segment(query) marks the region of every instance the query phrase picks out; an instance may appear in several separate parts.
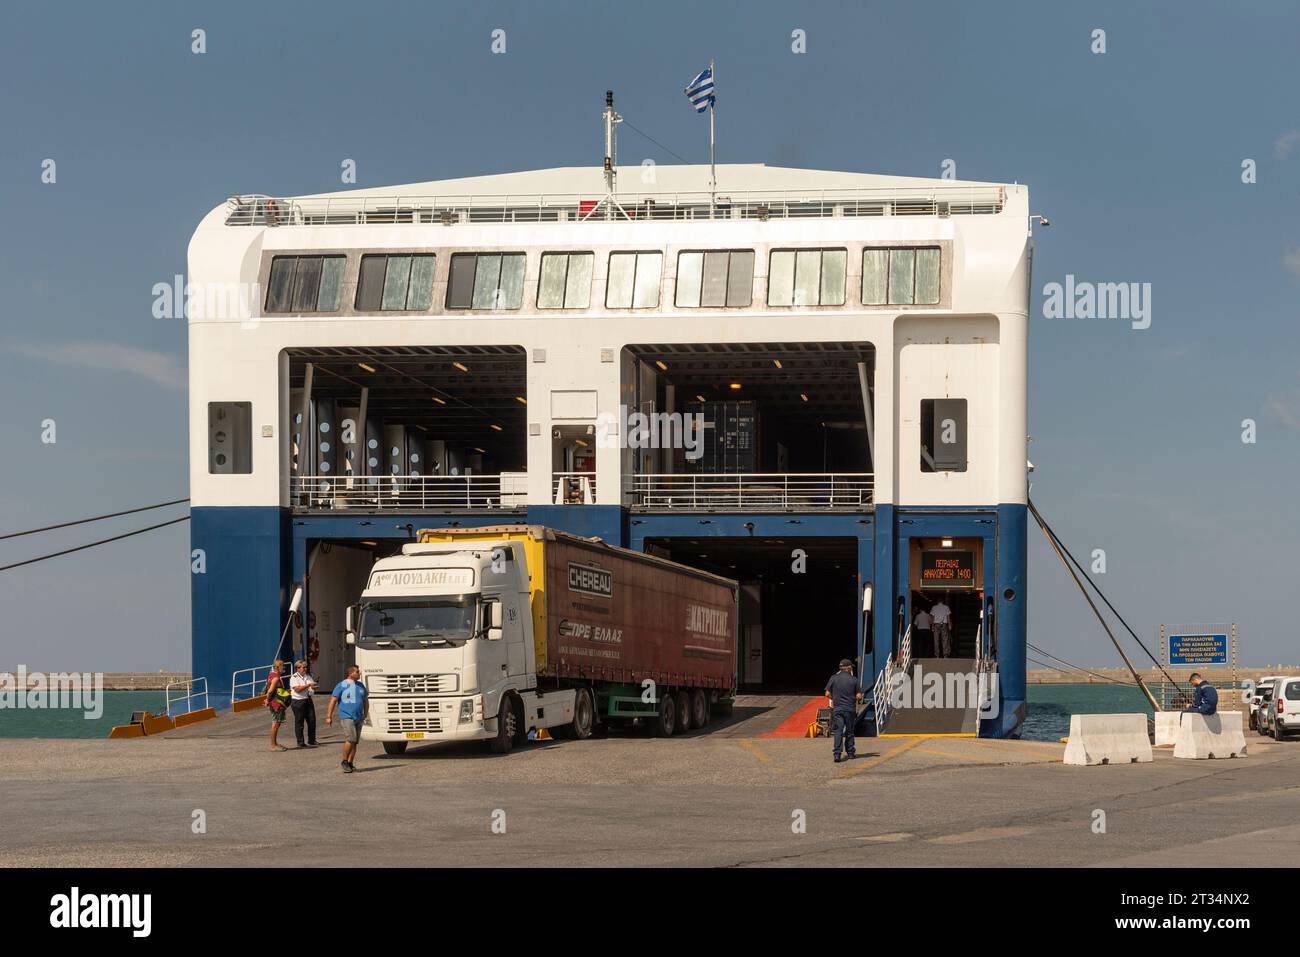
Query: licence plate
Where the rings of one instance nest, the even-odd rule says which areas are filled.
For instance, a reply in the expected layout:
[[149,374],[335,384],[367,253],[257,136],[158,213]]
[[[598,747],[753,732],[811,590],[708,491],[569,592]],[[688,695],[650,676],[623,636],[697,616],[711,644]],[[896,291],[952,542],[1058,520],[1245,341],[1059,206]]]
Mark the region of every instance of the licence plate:
[[425,736],[425,732],[406,732],[404,736],[408,739],[423,739]]

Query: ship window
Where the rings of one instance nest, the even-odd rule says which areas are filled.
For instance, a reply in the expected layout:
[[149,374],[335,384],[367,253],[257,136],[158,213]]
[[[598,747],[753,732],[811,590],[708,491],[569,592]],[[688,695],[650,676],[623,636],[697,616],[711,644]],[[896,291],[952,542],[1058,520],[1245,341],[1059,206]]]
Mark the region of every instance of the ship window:
[[633,253],[610,253],[606,294],[606,307],[611,308],[656,308],[659,303],[659,290],[662,265],[662,253],[657,252]]
[[453,309],[512,310],[521,308],[526,257],[522,253],[490,254],[453,254],[448,289],[447,308]]
[[920,428],[920,468],[922,472],[956,471],[964,473],[967,469],[967,401],[963,399],[925,399],[921,401]]
[[749,250],[724,251],[684,252],[679,254],[675,303],[679,307],[744,307],[751,305],[754,262],[754,252]]
[[862,301],[868,305],[894,305],[935,304],[939,303],[941,254],[939,247],[871,247],[863,250]]
[[272,259],[265,309],[269,313],[294,312],[327,312],[339,310],[341,279],[346,256],[277,256]]
[[771,253],[768,288],[768,302],[769,306],[844,305],[847,261],[847,249],[803,249],[798,250],[775,250]]
[[542,256],[537,302],[538,308],[555,308],[584,309],[590,306],[590,290],[594,264],[594,253],[547,253]]
[[251,455],[252,443],[251,402],[208,402],[208,416],[209,474],[250,474],[252,470]]
[[361,260],[356,299],[356,310],[363,312],[392,311],[426,311],[431,307],[433,275],[435,258],[432,254],[364,255]]

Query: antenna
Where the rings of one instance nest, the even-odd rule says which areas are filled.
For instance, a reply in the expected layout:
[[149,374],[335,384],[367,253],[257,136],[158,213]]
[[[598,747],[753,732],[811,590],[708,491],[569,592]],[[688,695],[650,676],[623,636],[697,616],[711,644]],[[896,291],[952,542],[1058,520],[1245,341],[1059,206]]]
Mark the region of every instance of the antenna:
[[623,118],[614,110],[613,90],[607,90],[603,115],[605,139],[604,171],[606,191],[605,214],[607,219],[612,219],[612,213],[616,174],[614,164],[616,152],[616,125],[623,122]]

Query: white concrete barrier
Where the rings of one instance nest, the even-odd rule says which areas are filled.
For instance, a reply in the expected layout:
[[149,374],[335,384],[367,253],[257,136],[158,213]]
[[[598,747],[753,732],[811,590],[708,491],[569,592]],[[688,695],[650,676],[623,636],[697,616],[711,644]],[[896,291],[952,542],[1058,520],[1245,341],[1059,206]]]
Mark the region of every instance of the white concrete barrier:
[[1154,743],[1156,747],[1173,747],[1176,743],[1180,722],[1181,714],[1177,712],[1156,712],[1154,716],[1155,722],[1155,739]]
[[1071,716],[1070,731],[1063,763],[1070,765],[1122,764],[1153,761],[1146,714],[1076,714]]
[[1244,757],[1247,753],[1241,711],[1218,712],[1209,716],[1197,714],[1182,714],[1174,751],[1174,758],[1203,759]]

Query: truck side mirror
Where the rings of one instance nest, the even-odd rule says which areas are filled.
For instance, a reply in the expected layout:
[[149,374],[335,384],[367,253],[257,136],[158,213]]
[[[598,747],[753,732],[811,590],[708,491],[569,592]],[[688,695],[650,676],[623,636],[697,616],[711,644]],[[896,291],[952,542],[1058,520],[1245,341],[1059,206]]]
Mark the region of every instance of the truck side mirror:
[[356,630],[357,606],[353,605],[348,605],[345,611],[345,643],[350,646],[356,645]]
[[503,636],[503,613],[501,601],[493,601],[485,604],[486,632],[486,639],[492,641],[501,640]]

